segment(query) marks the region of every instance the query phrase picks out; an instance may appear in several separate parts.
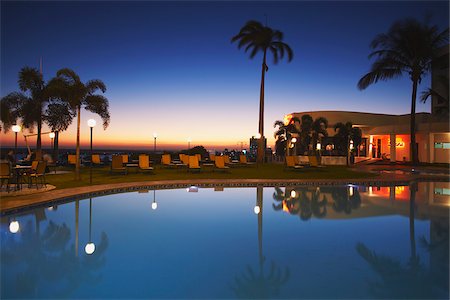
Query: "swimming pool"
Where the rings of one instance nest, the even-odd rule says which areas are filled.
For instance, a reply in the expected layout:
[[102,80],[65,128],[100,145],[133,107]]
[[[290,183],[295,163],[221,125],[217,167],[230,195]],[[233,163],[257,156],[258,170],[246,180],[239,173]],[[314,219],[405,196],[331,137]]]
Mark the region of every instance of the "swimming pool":
[[335,299],[340,298],[449,298],[449,210],[450,196],[436,191],[448,190],[448,183],[428,183],[408,186],[374,187],[352,186],[323,186],[224,188],[197,188],[143,191],[102,196],[49,207],[43,207],[1,217],[1,298],[297,298]]

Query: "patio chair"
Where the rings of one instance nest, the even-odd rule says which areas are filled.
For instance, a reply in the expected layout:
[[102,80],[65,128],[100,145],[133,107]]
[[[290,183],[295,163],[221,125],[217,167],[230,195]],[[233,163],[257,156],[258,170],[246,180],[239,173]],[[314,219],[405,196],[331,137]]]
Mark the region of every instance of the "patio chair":
[[288,169],[292,169],[296,170],[304,168],[304,166],[296,164],[295,157],[296,156],[286,156],[286,168]]
[[201,171],[201,167],[200,167],[198,158],[194,155],[195,156],[189,156],[189,160],[188,171],[194,170]]
[[9,194],[9,188],[11,177],[11,167],[9,162],[4,162],[0,163],[0,181],[1,179],[0,186],[0,190],[3,185],[3,182],[6,181],[7,183],[6,188],[7,186],[7,191]]
[[142,171],[149,171],[153,173],[153,167],[150,167],[150,163],[149,156],[145,154],[141,154],[140,156],[139,154],[139,170]]
[[214,161],[216,156],[214,155],[216,154],[209,154],[209,157],[210,161]]
[[129,159],[128,154],[124,154],[120,155],[122,156],[122,162],[123,164],[127,164],[129,163]]
[[202,158],[201,154],[195,154],[195,155],[197,158],[199,162],[203,159]]
[[111,168],[110,173],[117,172],[123,172],[126,176],[127,172],[127,167],[123,165],[123,156],[121,155],[113,155],[112,157]]
[[226,164],[225,163],[224,156],[218,156],[216,157],[215,158],[215,169],[224,171],[228,171],[229,169],[229,167],[224,165]]
[[39,177],[41,180],[41,184],[45,187],[46,187],[45,170],[46,170],[47,162],[45,161],[38,161],[37,164],[37,166],[35,170],[32,168],[28,174],[29,183],[29,187],[31,187],[33,182],[33,177],[35,180],[36,188],[39,189],[38,181]]

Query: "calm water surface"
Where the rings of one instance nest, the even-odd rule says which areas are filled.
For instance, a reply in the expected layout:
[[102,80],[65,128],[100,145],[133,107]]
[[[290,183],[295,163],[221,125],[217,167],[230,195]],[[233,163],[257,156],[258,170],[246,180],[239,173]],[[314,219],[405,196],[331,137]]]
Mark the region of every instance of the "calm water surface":
[[334,299],[338,298],[427,299],[434,298],[449,299],[449,183],[420,183],[412,186],[374,187],[344,186],[340,187],[234,188],[198,189],[198,192],[189,192],[185,189],[163,190],[118,194],[77,201],[55,207],[40,208],[1,218],[1,298],[275,298],[299,298]]

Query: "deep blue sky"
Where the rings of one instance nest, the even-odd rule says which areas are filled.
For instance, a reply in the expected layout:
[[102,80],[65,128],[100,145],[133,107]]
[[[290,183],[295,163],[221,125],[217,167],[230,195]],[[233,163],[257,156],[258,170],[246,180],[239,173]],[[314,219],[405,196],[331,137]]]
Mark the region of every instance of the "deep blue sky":
[[[17,89],[17,73],[24,66],[39,66],[39,57],[43,57],[45,78],[50,79],[59,68],[68,67],[76,71],[84,81],[95,78],[103,80],[108,88],[106,95],[110,101],[112,122],[110,128],[99,137],[103,141],[114,139],[126,143],[138,143],[157,131],[163,143],[183,143],[189,137],[197,144],[213,144],[221,140],[227,141],[228,145],[236,145],[238,141],[245,141],[257,131],[261,55],[249,60],[248,56],[229,41],[249,19],[265,22],[266,13],[269,26],[284,32],[286,41],[294,51],[294,60],[289,64],[283,61],[274,66],[270,59],[266,85],[266,136],[271,137],[273,132],[273,122],[292,112],[319,110],[344,110],[399,114],[409,113],[411,85],[407,78],[376,84],[361,92],[355,87],[360,77],[368,71],[371,63],[367,57],[370,52],[369,43],[379,33],[386,32],[394,21],[407,17],[423,18],[431,13],[431,23],[439,25],[441,29],[449,25],[448,2],[391,1],[317,2],[169,2],[7,2],[1,1],[1,97]],[[429,111],[429,105],[418,104],[418,111]],[[425,89],[430,84],[427,77],[420,88]],[[93,116],[83,111],[83,121]],[[145,143],[153,143],[151,137]]]

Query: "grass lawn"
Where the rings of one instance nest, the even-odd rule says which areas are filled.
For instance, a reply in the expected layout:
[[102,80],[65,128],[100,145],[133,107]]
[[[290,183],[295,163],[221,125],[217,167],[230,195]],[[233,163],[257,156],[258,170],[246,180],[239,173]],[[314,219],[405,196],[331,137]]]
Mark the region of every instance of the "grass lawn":
[[[127,176],[119,173],[110,174],[109,167],[94,167],[92,171],[93,185],[101,184],[158,180],[204,179],[307,179],[361,179],[377,177],[377,174],[355,171],[351,168],[343,166],[332,166],[321,168],[304,168],[300,170],[285,170],[283,164],[265,164],[259,166],[230,168],[228,172],[213,171],[212,168],[205,168],[200,172],[189,172],[185,169],[164,169],[157,165],[154,174],[148,173],[136,173],[136,168],[129,168]],[[46,175],[47,183],[54,185],[58,189],[77,187],[89,185],[89,167],[81,167],[81,181],[75,181],[73,168],[61,168],[58,170],[70,170],[72,173]]]

